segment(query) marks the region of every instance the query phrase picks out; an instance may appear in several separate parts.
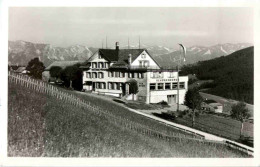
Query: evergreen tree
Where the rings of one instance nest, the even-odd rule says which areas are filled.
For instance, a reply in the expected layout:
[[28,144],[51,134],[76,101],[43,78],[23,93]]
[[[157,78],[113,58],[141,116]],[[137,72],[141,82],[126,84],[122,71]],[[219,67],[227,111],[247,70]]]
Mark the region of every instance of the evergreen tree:
[[199,91],[197,87],[192,88],[194,89],[190,89],[186,92],[185,96],[185,100],[184,103],[187,107],[191,109],[193,113],[192,116],[192,126],[196,125],[195,124],[195,109],[200,110],[201,106],[201,104],[203,100],[199,93]]
[[42,78],[42,72],[44,71],[45,67],[43,63],[38,59],[40,58],[35,58],[31,60],[30,60],[26,68],[26,70],[30,71],[29,72],[29,75],[35,78],[40,79]]

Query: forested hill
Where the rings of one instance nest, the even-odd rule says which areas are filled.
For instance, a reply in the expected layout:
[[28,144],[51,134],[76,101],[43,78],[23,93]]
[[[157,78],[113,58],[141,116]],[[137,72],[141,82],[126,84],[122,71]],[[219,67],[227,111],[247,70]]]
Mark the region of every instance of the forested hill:
[[181,75],[196,74],[197,78],[201,80],[206,80],[210,79],[214,80],[213,84],[207,85],[211,88],[206,91],[209,93],[227,98],[243,101],[248,103],[253,104],[254,76],[254,47],[249,47],[244,49],[237,51],[227,56],[224,56],[210,60],[198,62],[197,64],[183,66],[182,69]]

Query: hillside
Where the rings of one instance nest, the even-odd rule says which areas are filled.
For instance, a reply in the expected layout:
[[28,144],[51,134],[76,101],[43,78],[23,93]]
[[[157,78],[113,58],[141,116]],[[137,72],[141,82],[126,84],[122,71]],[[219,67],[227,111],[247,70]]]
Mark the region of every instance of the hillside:
[[211,60],[203,61],[199,62],[194,65],[187,65],[182,68],[182,75],[192,74],[196,74],[197,77],[201,80],[207,80],[211,79],[215,81],[208,85],[204,85],[204,88],[210,88],[205,92],[212,94],[236,100],[243,101],[248,103],[253,104],[254,85],[254,47],[249,47],[244,49],[237,51],[227,56],[223,56]]
[[[86,110],[81,107],[73,105],[70,103],[65,103],[61,99],[42,92],[40,93],[20,85],[15,82],[9,82],[8,101],[8,156],[32,156],[37,157],[41,156],[52,157],[247,157],[247,155],[237,150],[231,149],[220,143],[214,143],[200,142],[193,140],[173,140],[168,141],[139,132],[125,126],[119,126],[118,120],[110,119],[103,114],[94,114],[90,109]],[[130,122],[139,121],[144,124],[148,124],[162,131],[170,127],[154,122],[149,119],[144,120],[134,119],[140,116],[134,114],[122,108],[119,111],[117,106],[107,104],[85,96],[85,100],[89,99],[90,103],[95,102],[101,104],[100,107],[105,110],[109,109],[112,112],[124,115],[124,118]],[[170,133],[180,133],[176,129]],[[76,94],[71,91],[72,94]]]

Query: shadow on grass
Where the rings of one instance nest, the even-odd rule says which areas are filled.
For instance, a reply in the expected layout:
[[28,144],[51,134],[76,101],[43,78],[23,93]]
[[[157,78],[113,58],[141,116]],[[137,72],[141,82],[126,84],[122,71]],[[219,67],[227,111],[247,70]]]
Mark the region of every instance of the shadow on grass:
[[174,121],[176,117],[174,116],[176,115],[170,115],[172,114],[162,112],[161,114],[159,113],[152,113],[153,115],[161,118],[166,120],[173,121]]

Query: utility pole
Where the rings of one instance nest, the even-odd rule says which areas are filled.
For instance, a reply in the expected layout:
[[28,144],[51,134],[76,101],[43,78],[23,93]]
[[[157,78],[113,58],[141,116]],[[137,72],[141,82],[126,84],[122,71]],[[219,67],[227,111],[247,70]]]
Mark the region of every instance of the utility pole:
[[102,40],[102,50],[103,48],[103,38]]
[[140,48],[140,35],[139,37],[139,50]]
[[183,56],[183,61],[187,61],[185,59],[186,52],[186,48],[181,44],[179,44],[180,46],[180,50],[179,59],[177,61],[177,111],[179,111],[179,63],[181,62],[182,58],[181,53],[182,55],[181,49],[183,49],[183,54],[184,58]]
[[107,35],[106,37],[106,50],[107,48]]
[[129,36],[128,39],[128,49],[130,49],[129,42]]
[[[177,60],[177,113],[179,110],[179,60]],[[180,54],[181,56],[181,52],[180,50]],[[180,59],[181,59],[180,55],[179,58]]]

